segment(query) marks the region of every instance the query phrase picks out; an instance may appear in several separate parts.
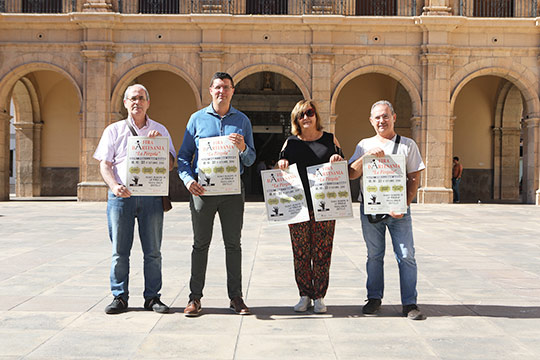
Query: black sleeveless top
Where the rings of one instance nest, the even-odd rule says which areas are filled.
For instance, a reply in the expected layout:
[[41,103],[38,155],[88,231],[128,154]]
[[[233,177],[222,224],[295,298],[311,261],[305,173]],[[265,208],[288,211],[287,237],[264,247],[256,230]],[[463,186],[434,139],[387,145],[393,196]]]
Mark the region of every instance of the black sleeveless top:
[[333,154],[338,154],[343,157],[341,149],[334,144],[334,138],[333,134],[324,131],[323,134],[319,139],[312,141],[304,141],[293,135],[287,139],[287,144],[280,154],[280,159],[287,159],[290,165],[297,164],[298,171],[305,191],[307,204],[310,211],[313,211],[313,208],[306,167],[329,162],[330,158]]

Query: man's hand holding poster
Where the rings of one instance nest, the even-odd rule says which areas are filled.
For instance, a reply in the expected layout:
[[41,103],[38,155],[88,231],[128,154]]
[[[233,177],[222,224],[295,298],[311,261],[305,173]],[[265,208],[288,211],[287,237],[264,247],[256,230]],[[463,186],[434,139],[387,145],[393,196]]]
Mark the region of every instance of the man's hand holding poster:
[[407,212],[406,171],[406,164],[404,155],[387,155],[382,157],[366,156],[363,162],[363,188],[364,210],[364,214],[387,214],[392,211],[398,214],[403,214]]
[[199,169],[198,178],[198,183],[204,187],[205,191],[204,195],[216,195],[241,194],[239,159],[239,152],[237,147],[229,140],[228,136],[219,136],[199,139],[198,169]]

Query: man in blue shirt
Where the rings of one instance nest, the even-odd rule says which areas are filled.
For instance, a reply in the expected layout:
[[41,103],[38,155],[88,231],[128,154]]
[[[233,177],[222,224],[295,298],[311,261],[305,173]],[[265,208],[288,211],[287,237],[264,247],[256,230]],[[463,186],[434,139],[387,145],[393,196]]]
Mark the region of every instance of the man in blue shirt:
[[232,77],[228,73],[218,72],[212,77],[209,90],[212,97],[212,104],[192,114],[188,122],[181,147],[178,154],[178,174],[191,194],[190,205],[194,239],[192,256],[189,303],[184,310],[184,316],[198,316],[201,311],[201,301],[205,280],[209,247],[212,236],[213,224],[216,212],[219,213],[226,253],[227,285],[231,308],[238,314],[245,315],[251,313],[242,298],[241,261],[241,232],[243,224],[244,202],[244,190],[242,185],[242,194],[205,196],[205,188],[198,183],[198,159],[199,139],[218,136],[227,136],[239,150],[240,173],[243,173],[244,166],[252,166],[256,157],[251,124],[247,116],[231,106],[231,100],[234,93],[234,85]]

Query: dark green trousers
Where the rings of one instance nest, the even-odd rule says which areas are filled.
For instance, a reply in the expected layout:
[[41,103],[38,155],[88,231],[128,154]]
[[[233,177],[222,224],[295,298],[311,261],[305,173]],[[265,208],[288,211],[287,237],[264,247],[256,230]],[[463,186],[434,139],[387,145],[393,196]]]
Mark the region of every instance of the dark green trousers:
[[243,225],[244,204],[245,200],[244,191],[242,186],[242,193],[237,195],[199,196],[191,196],[190,206],[194,238],[191,260],[190,300],[199,299],[203,296],[208,257],[208,252],[212,237],[215,214],[219,214],[226,255],[227,285],[229,299],[242,295],[241,254],[241,232]]

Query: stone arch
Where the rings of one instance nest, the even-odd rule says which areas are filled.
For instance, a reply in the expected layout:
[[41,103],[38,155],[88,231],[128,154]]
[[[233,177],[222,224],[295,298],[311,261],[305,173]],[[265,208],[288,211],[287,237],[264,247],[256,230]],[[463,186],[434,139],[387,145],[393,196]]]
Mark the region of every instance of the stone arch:
[[185,71],[173,65],[162,63],[148,63],[132,68],[124,73],[119,78],[115,85],[111,95],[111,113],[120,113],[121,108],[114,108],[122,103],[116,100],[121,99],[127,86],[132,80],[138,76],[151,71],[167,71],[175,74],[185,80],[192,90],[196,100],[197,108],[201,108],[202,104],[200,92],[193,78]]
[[39,196],[41,191],[40,187],[41,183],[40,169],[41,165],[40,153],[41,147],[41,111],[36,90],[32,82],[23,76],[13,87],[12,96],[14,107],[14,125],[16,134],[15,141],[15,151],[16,155],[15,168],[15,188],[16,196],[21,197],[26,197]]
[[[421,115],[422,103],[419,89],[421,82],[420,75],[413,70],[410,66],[397,60],[387,57],[366,57],[351,62],[342,67],[344,68],[336,73],[332,78],[331,112],[335,114],[336,103],[340,93],[344,86],[352,79],[364,74],[373,73],[377,73],[386,75],[398,81],[407,91],[411,99],[413,117],[417,117]],[[373,64],[371,60],[377,60],[383,63],[389,64]]]
[[[76,91],[80,106],[80,111],[82,111],[83,99],[81,89],[78,81],[77,80],[81,75],[78,71],[74,77],[73,75],[62,67],[43,62],[34,62],[20,65],[9,71],[4,77],[0,79],[0,112],[3,108],[6,113],[9,105],[11,91],[16,82],[28,74],[37,71],[52,71],[60,74],[63,76],[72,84]],[[60,62],[66,62],[64,60]]]
[[460,92],[464,86],[474,79],[481,76],[498,76],[511,82],[521,91],[527,110],[527,114],[536,117],[540,116],[540,100],[537,93],[538,81],[532,81],[528,79],[537,79],[537,74],[532,73],[528,68],[521,64],[511,62],[511,66],[499,66],[494,63],[493,59],[484,59],[465,66],[456,72],[450,79],[451,88],[450,101],[450,108],[453,114],[455,102]]
[[[248,76],[259,72],[268,71],[278,73],[291,79],[298,87],[306,99],[311,99],[311,91],[310,86],[302,79],[311,79],[311,74],[306,71],[299,65],[288,59],[274,55],[268,56],[265,55],[264,59],[260,56],[253,55],[240,62],[236,63],[226,71],[233,76],[234,82],[237,83]],[[265,62],[256,62],[263,60]]]

